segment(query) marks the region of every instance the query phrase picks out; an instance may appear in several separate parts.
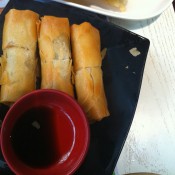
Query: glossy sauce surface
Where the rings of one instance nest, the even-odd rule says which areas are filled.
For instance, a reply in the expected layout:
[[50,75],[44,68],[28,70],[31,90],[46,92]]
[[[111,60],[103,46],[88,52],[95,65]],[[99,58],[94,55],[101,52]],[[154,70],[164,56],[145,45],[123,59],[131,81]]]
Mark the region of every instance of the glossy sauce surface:
[[[24,112],[20,118],[17,121],[12,131],[11,137],[11,141],[15,152],[22,161],[31,166],[35,167],[39,167],[48,166],[60,162],[60,163],[68,158],[70,153],[73,148],[74,129],[70,119],[64,111],[52,108],[40,107],[36,107],[38,108],[33,108],[28,111]],[[65,130],[66,127],[66,133],[64,132]]]

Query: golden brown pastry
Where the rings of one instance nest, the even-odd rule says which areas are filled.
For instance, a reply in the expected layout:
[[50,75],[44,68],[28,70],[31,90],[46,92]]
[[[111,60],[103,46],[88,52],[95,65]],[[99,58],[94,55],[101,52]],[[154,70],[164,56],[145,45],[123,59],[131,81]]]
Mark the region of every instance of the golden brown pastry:
[[3,37],[2,46],[3,54],[0,60],[2,68],[2,74],[0,82],[1,86],[1,102],[5,103],[9,103],[14,102],[20,97],[29,92],[35,89],[36,79],[36,67],[37,61],[36,56],[37,34],[37,24],[39,20],[39,15],[33,11],[27,10],[21,10],[11,9],[6,15],[3,30]]
[[41,21],[40,31],[39,38],[39,50],[41,61],[41,88],[48,88],[60,90],[65,92],[72,96],[74,96],[74,94],[72,82],[72,63],[70,47],[70,31],[69,20],[66,18],[60,18],[52,16],[44,16]]
[[101,67],[102,61],[100,50],[100,35],[98,30],[89,23],[85,22],[77,26],[76,24],[72,25],[71,30],[71,39],[73,59],[73,62],[75,74],[75,86],[78,99],[78,101],[81,105],[87,114],[89,120],[91,121],[98,120],[98,121],[105,117],[109,116],[109,111],[108,111],[106,98],[103,85],[102,71]]
[[109,4],[110,4],[116,7],[121,11],[125,11],[126,9],[127,0],[107,0]]

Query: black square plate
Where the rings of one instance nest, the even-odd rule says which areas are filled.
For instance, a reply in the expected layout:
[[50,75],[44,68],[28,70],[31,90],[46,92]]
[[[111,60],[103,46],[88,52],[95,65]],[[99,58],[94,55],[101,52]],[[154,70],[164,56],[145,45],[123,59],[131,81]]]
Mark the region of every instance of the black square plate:
[[[51,2],[47,0],[11,0],[2,13],[0,17],[0,44],[2,47],[2,32],[5,14],[12,8],[21,9],[30,9],[40,14],[41,16],[46,15],[52,15],[62,17],[68,17],[70,21],[70,25],[74,23],[79,24],[85,21],[89,22],[100,30],[101,38],[101,48],[107,48],[107,53],[102,64],[104,84],[106,95],[111,116],[99,122],[90,125],[91,136],[90,141],[90,147],[86,158],[83,164],[75,174],[78,175],[112,175],[126,138],[132,122],[136,108],[139,96],[144,68],[149,47],[149,40],[111,23],[105,20],[105,17],[96,15],[97,14],[89,12],[73,7],[72,7],[55,2]],[[0,167],[0,174],[12,174],[9,170],[3,159],[1,154]],[[0,109],[0,116],[2,121],[8,108],[1,104]],[[136,58],[128,51],[135,47],[138,49],[140,53]]]

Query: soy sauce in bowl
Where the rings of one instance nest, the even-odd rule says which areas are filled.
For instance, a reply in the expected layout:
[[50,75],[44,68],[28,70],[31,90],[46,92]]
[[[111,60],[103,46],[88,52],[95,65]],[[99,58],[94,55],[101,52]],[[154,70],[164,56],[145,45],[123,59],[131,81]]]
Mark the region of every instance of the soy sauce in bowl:
[[[38,108],[33,108],[23,113],[21,117],[17,121],[12,131],[11,140],[14,150],[21,160],[27,164],[33,167],[39,167],[48,166],[62,161],[62,157],[70,151],[73,144],[73,139],[69,139],[74,137],[74,132],[72,127],[70,127],[71,123],[67,118],[62,115],[65,115],[63,111],[57,112],[51,108],[45,107],[36,107]],[[66,126],[68,132],[72,134],[72,137],[66,138],[68,137],[59,137],[59,133],[58,134],[55,127],[59,127],[59,132],[62,132]],[[58,144],[57,139],[63,144]],[[66,147],[60,147],[60,145],[64,145]]]
[[82,163],[86,155],[89,144],[89,125],[84,112],[75,99],[63,92],[57,90],[47,89],[42,89],[40,90],[36,90],[23,96],[10,107],[3,121],[1,131],[1,149],[5,160],[10,168],[15,174],[36,175],[53,175],[57,174],[62,175],[71,175],[77,170]]

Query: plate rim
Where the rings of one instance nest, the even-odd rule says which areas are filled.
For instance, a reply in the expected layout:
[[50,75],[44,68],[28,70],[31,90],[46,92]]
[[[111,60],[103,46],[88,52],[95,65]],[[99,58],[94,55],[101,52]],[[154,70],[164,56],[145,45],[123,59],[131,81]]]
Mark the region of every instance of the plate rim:
[[167,1],[166,5],[161,8],[160,10],[156,11],[153,13],[141,16],[136,17],[131,15],[132,16],[125,15],[127,14],[122,14],[122,12],[118,12],[112,13],[112,10],[111,13],[106,12],[102,10],[93,8],[88,6],[83,5],[68,1],[60,0],[46,0],[46,1],[50,2],[48,1],[53,1],[57,2],[70,6],[75,7],[88,11],[103,15],[110,17],[121,19],[128,20],[136,21],[140,20],[144,20],[148,19],[161,15],[161,13],[162,13],[172,4],[173,0],[168,0],[170,1],[164,0]]

